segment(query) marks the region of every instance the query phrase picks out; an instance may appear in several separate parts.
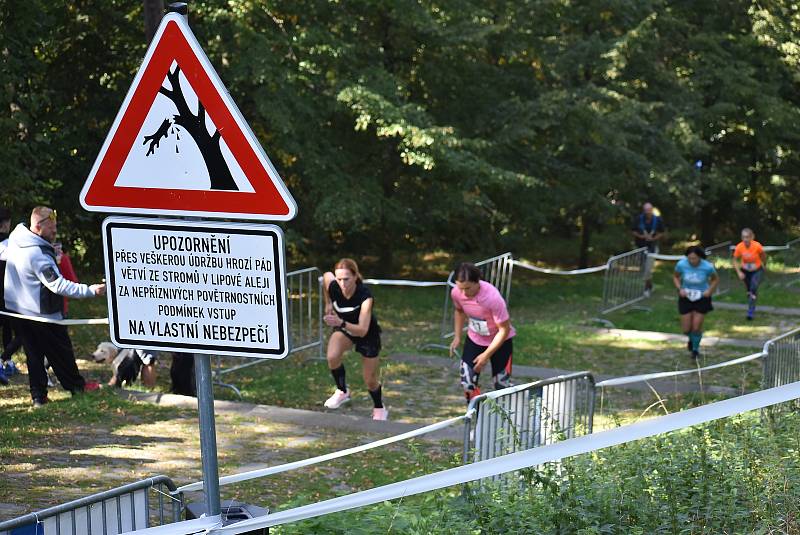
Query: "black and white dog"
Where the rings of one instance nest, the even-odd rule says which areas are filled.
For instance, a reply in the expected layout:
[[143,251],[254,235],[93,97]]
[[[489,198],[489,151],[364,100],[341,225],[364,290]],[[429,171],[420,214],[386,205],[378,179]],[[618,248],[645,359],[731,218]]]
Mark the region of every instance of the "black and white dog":
[[120,387],[124,384],[129,385],[138,380],[143,366],[148,367],[152,366],[155,362],[156,358],[156,354],[140,349],[121,349],[109,342],[101,342],[95,351],[92,355],[95,362],[105,362],[111,365],[113,374],[108,383],[109,386]]

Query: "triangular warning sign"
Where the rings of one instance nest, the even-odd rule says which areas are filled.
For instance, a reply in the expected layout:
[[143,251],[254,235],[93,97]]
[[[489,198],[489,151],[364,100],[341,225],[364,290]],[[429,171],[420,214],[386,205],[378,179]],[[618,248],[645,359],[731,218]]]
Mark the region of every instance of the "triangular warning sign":
[[296,215],[296,203],[238,109],[182,16],[172,12],[164,17],[79,196],[85,210],[103,212],[271,220],[290,220]]

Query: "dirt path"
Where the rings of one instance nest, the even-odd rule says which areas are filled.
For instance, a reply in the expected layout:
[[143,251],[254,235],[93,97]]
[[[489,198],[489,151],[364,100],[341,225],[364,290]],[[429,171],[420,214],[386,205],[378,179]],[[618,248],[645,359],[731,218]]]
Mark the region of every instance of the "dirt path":
[[[800,316],[800,308],[779,307],[769,306],[759,306],[757,308],[757,312],[762,312],[779,315],[796,316]],[[715,302],[714,305],[715,308],[730,310],[746,311],[748,308],[747,304],[720,302]]]
[[[659,332],[655,331],[646,331],[611,328],[594,328],[582,327],[582,329],[595,334],[613,339],[636,340],[641,340],[685,343],[687,336],[680,334]],[[710,336],[703,337],[703,346],[725,346],[749,348],[761,348],[766,340],[748,340],[737,338],[726,338]]]
[[[23,442],[8,451],[0,468],[0,519],[6,519],[159,474],[166,474],[180,485],[200,480],[201,469],[196,400],[182,396],[156,395],[158,404],[134,403],[110,412],[100,421],[82,424],[71,412],[68,394],[54,391],[52,403],[40,410],[53,415],[52,423],[46,423],[33,442]],[[217,401],[216,421],[220,474],[224,475],[290,462],[355,446],[420,426],[395,422],[375,422],[364,418]],[[416,451],[405,442],[387,446],[373,451],[247,483],[222,488],[223,499],[236,499],[278,508],[298,496],[325,498],[394,481],[401,466],[406,471],[423,470],[426,463],[448,466],[455,453],[460,451],[461,427],[457,426],[427,441],[420,439]],[[3,409],[26,412],[31,411],[25,396],[18,396],[18,401],[6,399],[1,402]],[[115,394],[105,393],[95,397],[101,401]],[[189,493],[188,500],[201,499],[194,493]],[[330,485],[332,478],[340,483],[335,488]]]

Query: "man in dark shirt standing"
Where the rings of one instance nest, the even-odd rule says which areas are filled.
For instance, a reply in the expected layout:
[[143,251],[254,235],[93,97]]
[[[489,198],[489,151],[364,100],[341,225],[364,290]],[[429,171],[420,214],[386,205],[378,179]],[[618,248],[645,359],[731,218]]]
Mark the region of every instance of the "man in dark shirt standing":
[[[659,239],[665,234],[665,229],[662,218],[654,213],[653,205],[647,201],[642,207],[642,212],[634,218],[631,229],[634,237],[637,248],[646,247],[648,253],[655,254],[659,252]],[[644,297],[649,297],[652,290],[652,271],[654,263],[654,259],[648,255],[645,265],[644,273],[645,285]]]

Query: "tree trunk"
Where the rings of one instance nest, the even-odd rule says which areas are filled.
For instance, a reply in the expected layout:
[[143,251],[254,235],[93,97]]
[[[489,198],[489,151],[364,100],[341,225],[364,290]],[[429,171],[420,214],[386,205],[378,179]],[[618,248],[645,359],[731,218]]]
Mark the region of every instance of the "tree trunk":
[[199,126],[199,130],[196,134],[189,131],[199,148],[209,174],[212,190],[238,190],[227,163],[225,160],[221,151],[219,134],[217,132],[212,136],[208,135],[204,124]]
[[580,248],[578,264],[579,270],[588,267],[589,263],[589,257],[590,235],[591,233],[590,226],[587,222],[585,216],[581,216],[581,231]]
[[700,220],[700,237],[702,245],[707,247],[713,244],[714,237],[716,229],[716,219],[714,216],[714,211],[713,206],[709,203],[704,203],[701,209]]
[[169,90],[162,87],[160,92],[172,100],[178,111],[178,115],[174,117],[174,124],[183,127],[196,143],[200,151],[210,177],[211,189],[216,190],[238,190],[227,163],[222,154],[220,144],[220,134],[217,129],[213,135],[208,133],[205,120],[206,114],[202,103],[198,103],[198,112],[196,116],[189,108],[180,86],[179,76],[180,70],[177,66],[174,71],[167,74],[167,76],[173,89]]
[[143,0],[144,29],[147,44],[149,45],[153,38],[163,16],[164,8],[163,0]]
[[711,172],[713,163],[713,159],[709,156],[708,162],[704,162],[703,168],[698,175],[698,179],[700,182],[700,194],[701,202],[699,218],[700,225],[699,234],[702,245],[706,247],[712,245],[716,228],[716,219],[714,216],[714,210],[713,201],[709,200],[708,189],[708,180],[705,175]]

